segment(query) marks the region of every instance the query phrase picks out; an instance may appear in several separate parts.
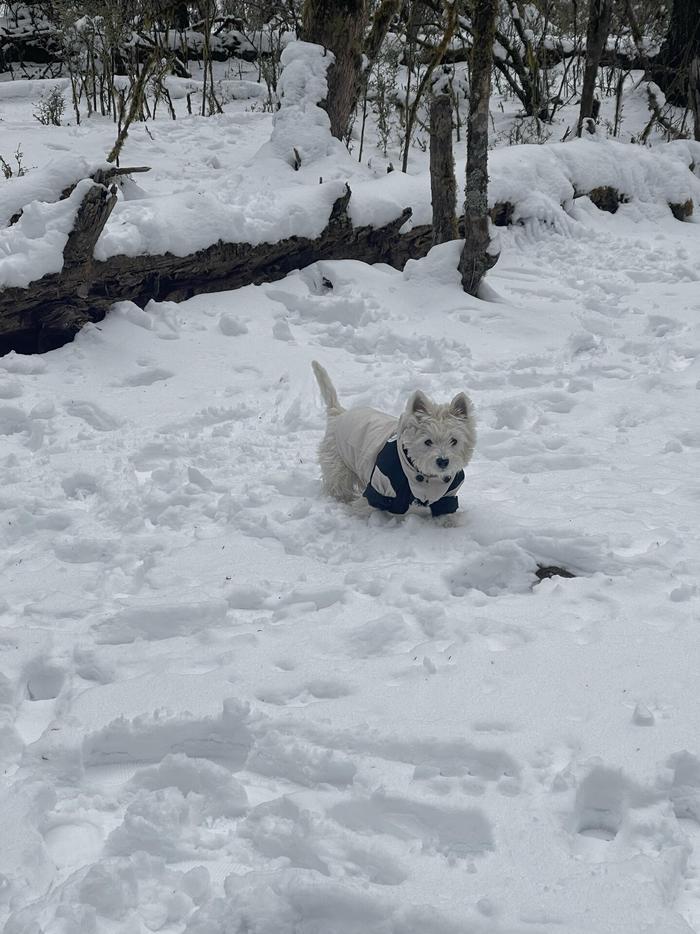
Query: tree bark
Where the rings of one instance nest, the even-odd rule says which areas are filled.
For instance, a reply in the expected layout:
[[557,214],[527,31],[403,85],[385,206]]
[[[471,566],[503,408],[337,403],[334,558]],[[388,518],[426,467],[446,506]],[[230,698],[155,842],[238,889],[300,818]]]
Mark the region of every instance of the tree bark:
[[373,17],[371,28],[364,45],[364,54],[369,62],[366,71],[372,66],[376,59],[393,19],[401,9],[401,0],[382,0]]
[[465,242],[459,265],[463,289],[475,297],[485,273],[497,262],[497,254],[490,252],[491,240],[489,229],[488,198],[488,127],[491,78],[498,0],[474,0],[472,21],[473,41],[470,63],[470,89],[464,223],[465,227]]
[[368,23],[368,0],[306,0],[303,11],[302,39],[323,46],[334,54],[336,62],[327,69],[328,96],[321,105],[327,112],[330,120],[332,136],[345,141],[349,130],[350,121],[357,102],[362,76],[362,58],[364,38]]
[[440,94],[432,100],[430,108],[430,181],[431,179],[433,245],[456,239],[458,235],[456,213],[456,184],[452,142],[452,100],[448,94]]
[[94,248],[117,201],[117,187],[106,188],[99,179],[88,191],[78,210],[73,228],[69,235],[63,251],[64,270],[80,267],[87,281],[91,272]]
[[590,0],[589,15],[587,33],[585,67],[577,131],[577,135],[581,136],[585,119],[594,117],[594,103],[595,85],[601,59],[607,40],[610,28],[612,8],[612,0]]
[[690,103],[688,97],[690,68],[694,59],[700,56],[700,0],[673,0],[668,33],[660,51],[659,59],[664,72],[652,75],[664,92],[669,102],[677,106],[686,106]]
[[689,90],[688,94],[689,100],[689,107],[693,115],[694,125],[694,139],[700,142],[700,56],[694,58],[690,66],[689,73]]

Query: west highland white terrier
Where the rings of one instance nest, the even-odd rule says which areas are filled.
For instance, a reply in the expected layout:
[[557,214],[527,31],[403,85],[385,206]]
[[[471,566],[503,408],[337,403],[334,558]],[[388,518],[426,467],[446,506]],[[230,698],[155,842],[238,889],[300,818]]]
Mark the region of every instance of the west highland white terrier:
[[469,463],[475,447],[476,431],[473,404],[465,393],[459,392],[449,404],[436,404],[418,389],[409,398],[404,412],[397,418],[368,407],[343,408],[327,372],[317,361],[311,363],[327,410],[327,429],[318,451],[325,493],[345,502],[353,501],[360,492],[372,507],[402,515],[413,503],[430,507],[433,517],[454,513],[458,507],[458,492],[464,480],[463,468]]

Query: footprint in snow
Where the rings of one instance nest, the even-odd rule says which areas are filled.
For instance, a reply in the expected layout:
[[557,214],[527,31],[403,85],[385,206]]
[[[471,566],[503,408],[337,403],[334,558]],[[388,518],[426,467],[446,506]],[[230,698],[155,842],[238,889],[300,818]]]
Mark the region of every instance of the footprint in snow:
[[669,797],[671,806],[677,817],[684,815],[687,788],[686,781],[691,781],[691,798],[697,801],[698,784],[692,785],[700,776],[697,760],[685,752],[671,759],[671,768],[675,767],[675,776],[670,789],[660,780],[661,788],[639,786],[620,770],[597,764],[590,769],[578,786],[571,816],[572,848],[578,857],[597,863],[628,858],[637,854],[653,852],[656,858],[666,851],[673,853],[687,845],[687,839],[681,826],[669,818],[668,800],[664,801],[664,796]]
[[74,820],[56,816],[49,817],[42,823],[42,835],[47,852],[56,866],[62,870],[78,868],[98,859],[103,847],[104,839],[102,830],[89,820]]
[[18,408],[10,406],[0,406],[0,435],[11,435],[19,433],[31,431],[31,423],[29,418],[25,412]]
[[424,849],[454,858],[470,858],[494,850],[494,842],[491,823],[479,808],[460,809],[376,792],[368,798],[358,798],[336,804],[329,812],[329,816],[346,828],[362,834],[385,834],[404,841],[418,841]]
[[[353,833],[330,833],[329,821],[301,808],[287,796],[262,804],[252,810],[246,819],[237,828],[238,835],[266,858],[284,858],[292,867],[313,870],[321,876],[339,878],[346,876],[378,885],[399,886],[408,876],[396,854],[396,847],[385,847],[374,838],[369,847]],[[330,909],[328,922],[320,930],[336,930],[340,915]],[[348,910],[347,895],[343,895],[344,910]],[[368,922],[366,915],[357,914],[364,924]],[[317,920],[321,916],[316,909],[313,916]]]
[[23,393],[23,388],[21,384],[18,380],[10,378],[5,379],[0,379],[0,399],[11,399],[20,397]]
[[25,671],[27,696],[30,701],[39,701],[56,699],[66,679],[66,669],[63,665],[39,658],[30,663]]
[[121,424],[119,419],[104,410],[97,405],[88,401],[72,400],[64,404],[65,410],[68,414],[84,420],[89,426],[96,430],[106,432],[116,430]]
[[673,771],[673,779],[670,794],[672,805],[677,818],[694,820],[700,828],[700,758],[686,751],[683,751],[672,756],[667,764]]
[[56,699],[62,691],[68,673],[66,665],[59,660],[38,657],[31,660],[26,666],[23,673],[25,685],[25,702],[18,704],[14,724],[15,730],[24,743],[28,745],[41,739],[54,720],[56,713]]
[[171,371],[159,368],[150,368],[124,379],[121,384],[123,387],[137,387],[150,386],[157,382],[166,380],[170,378],[174,375]]
[[237,317],[228,313],[224,313],[220,317],[218,322],[219,330],[226,336],[234,337],[243,335],[248,333],[248,326],[244,321]]
[[56,542],[53,546],[54,553],[58,559],[66,563],[73,564],[105,563],[114,559],[119,549],[119,540],[115,539],[67,538]]
[[257,774],[293,782],[304,787],[312,788],[318,785],[330,785],[340,788],[353,784],[357,770],[356,766],[350,757],[333,749],[319,746],[299,738],[294,734],[289,735],[281,731],[267,730],[257,739],[246,762],[246,769]]
[[97,478],[90,474],[79,471],[61,480],[61,485],[67,498],[70,499],[83,500],[87,497],[96,494],[99,487]]
[[577,791],[574,812],[575,830],[578,835],[606,841],[614,840],[621,826],[626,807],[626,782],[619,771],[601,767],[596,767],[589,772],[581,783]]
[[316,701],[337,699],[351,695],[355,693],[355,689],[344,683],[337,681],[316,680],[305,684],[282,688],[273,688],[266,690],[261,690],[257,695],[258,699],[265,703],[277,706],[288,706],[303,707]]
[[[248,706],[234,699],[223,700],[223,711],[212,715],[194,715],[185,710],[172,713],[172,703],[166,708],[158,707],[150,714],[143,713],[129,719],[121,714],[101,728],[85,730],[82,736],[81,756],[85,768],[122,764],[128,766],[159,763],[168,754],[181,753],[190,758],[204,758],[224,765],[233,773],[243,768],[254,741],[249,728],[250,711]],[[96,702],[118,696],[124,685],[108,685],[90,689]]]
[[223,600],[207,600],[196,603],[189,602],[167,603],[128,607],[97,623],[91,629],[98,644],[120,645],[132,643],[137,639],[156,641],[197,634],[208,629],[220,627],[225,624],[229,605]]

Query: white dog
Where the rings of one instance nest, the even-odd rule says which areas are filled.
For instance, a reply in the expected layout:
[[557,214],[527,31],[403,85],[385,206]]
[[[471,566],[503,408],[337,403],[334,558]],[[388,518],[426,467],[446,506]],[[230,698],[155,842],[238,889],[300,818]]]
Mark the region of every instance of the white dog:
[[412,503],[430,507],[433,517],[455,512],[458,507],[457,493],[464,479],[463,469],[471,460],[476,440],[476,431],[473,405],[464,392],[460,393],[448,404],[435,404],[419,389],[412,394],[402,415],[398,419],[366,406],[345,410],[339,402],[336,391],[325,369],[314,360],[312,365],[327,411],[327,430],[319,448],[319,456],[325,492],[341,501],[350,502],[360,493],[376,508],[399,514],[404,514]]

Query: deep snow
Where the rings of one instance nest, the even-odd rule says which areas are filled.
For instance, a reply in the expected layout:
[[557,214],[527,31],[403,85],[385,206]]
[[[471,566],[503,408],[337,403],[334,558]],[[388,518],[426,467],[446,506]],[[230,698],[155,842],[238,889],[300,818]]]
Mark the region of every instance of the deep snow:
[[[570,204],[566,225],[530,224],[504,232],[502,258],[489,276],[491,302],[469,298],[459,289],[454,243],[399,271],[352,262],[323,262],[272,284],[139,309],[126,302],[68,346],[43,356],[0,358],[0,513],[2,577],[0,600],[0,920],[7,934],[240,934],[545,934],[678,934],[700,931],[700,675],[698,667],[700,296],[700,225],[674,221],[663,198],[626,204],[612,217],[582,198]],[[449,529],[417,513],[402,519],[342,506],[321,497],[315,449],[323,430],[323,413],[309,364],[314,357],[326,364],[344,401],[398,412],[416,386],[442,400],[465,388],[477,406],[480,439],[462,491],[459,525]],[[137,127],[126,156],[138,165],[155,144],[164,162],[138,184],[156,194],[224,172],[205,159],[248,160],[270,136],[269,115],[155,124],[152,144]],[[27,150],[43,166],[48,146],[68,141],[94,162],[109,127],[27,130]],[[536,564],[564,566],[578,576],[536,582]]]

